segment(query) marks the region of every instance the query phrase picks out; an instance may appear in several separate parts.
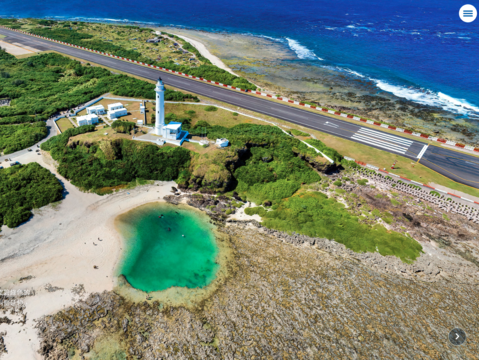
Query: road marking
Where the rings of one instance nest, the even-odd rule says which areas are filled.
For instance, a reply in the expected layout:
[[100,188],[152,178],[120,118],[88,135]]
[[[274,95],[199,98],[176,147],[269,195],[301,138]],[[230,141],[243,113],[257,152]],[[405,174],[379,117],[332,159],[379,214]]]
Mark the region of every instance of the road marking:
[[421,159],[427,149],[429,145],[425,145],[421,151],[418,155],[417,158],[420,159]]
[[391,142],[393,142],[408,147],[413,144],[414,141],[409,140],[401,138],[395,136],[372,130],[366,128],[362,128],[358,130],[358,133],[375,137],[384,140]]
[[383,148],[392,151],[403,154],[407,151],[407,147],[405,147],[397,145],[371,137],[355,133],[351,138],[352,139],[359,141],[371,146],[375,146]]
[[325,124],[325,125],[337,128],[340,127],[336,124],[332,123],[329,123],[328,120]]

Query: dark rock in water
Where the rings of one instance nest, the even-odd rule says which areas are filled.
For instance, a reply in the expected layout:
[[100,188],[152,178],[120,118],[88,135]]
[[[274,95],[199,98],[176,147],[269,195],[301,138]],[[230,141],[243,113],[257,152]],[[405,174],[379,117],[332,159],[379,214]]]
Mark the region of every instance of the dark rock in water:
[[168,226],[168,231],[172,231],[171,230]]
[[272,161],[274,159],[270,156],[265,156],[267,157],[263,157],[262,160],[263,162],[268,163]]
[[177,188],[172,186],[172,190],[173,192],[177,192],[179,190]]

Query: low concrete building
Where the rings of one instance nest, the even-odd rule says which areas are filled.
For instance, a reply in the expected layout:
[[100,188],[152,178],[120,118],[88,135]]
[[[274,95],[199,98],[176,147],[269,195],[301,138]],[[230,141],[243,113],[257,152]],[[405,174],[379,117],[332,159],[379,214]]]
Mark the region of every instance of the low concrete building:
[[143,120],[137,120],[137,125],[139,126],[143,126],[144,122]]
[[108,118],[111,120],[115,120],[120,117],[122,116],[126,116],[128,113],[126,108],[119,108],[112,110],[108,111]]
[[98,117],[96,114],[87,114],[89,115],[80,116],[76,118],[78,126],[88,125],[92,125],[97,123],[99,122]]
[[95,106],[87,107],[86,112],[87,110],[87,114],[92,114],[101,115],[106,113],[105,109],[103,105],[97,105]]
[[140,104],[140,113],[143,114],[145,113],[145,105],[144,104]]
[[163,126],[162,130],[162,134],[165,139],[172,140],[177,140],[181,137],[182,133],[182,123],[176,122],[171,122],[167,125]]
[[229,141],[227,139],[223,138],[221,139],[216,139],[216,145],[219,147],[227,147],[229,145]]
[[113,104],[109,104],[108,107],[108,111],[111,111],[119,109],[124,108],[123,104],[121,103],[115,103]]

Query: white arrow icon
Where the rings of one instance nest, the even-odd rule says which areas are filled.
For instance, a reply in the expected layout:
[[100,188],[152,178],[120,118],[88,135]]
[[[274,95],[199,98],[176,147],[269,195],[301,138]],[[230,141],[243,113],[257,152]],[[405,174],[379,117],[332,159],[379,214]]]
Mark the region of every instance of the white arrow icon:
[[459,337],[459,334],[456,334],[456,341]]

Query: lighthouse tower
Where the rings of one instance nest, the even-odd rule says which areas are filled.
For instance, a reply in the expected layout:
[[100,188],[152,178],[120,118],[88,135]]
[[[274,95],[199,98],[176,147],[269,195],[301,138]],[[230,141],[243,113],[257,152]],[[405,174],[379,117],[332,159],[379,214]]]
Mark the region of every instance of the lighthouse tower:
[[167,134],[163,134],[163,129],[165,125],[164,104],[164,96],[165,88],[160,77],[157,82],[155,90],[156,92],[156,111],[155,134],[157,135],[164,136]]

